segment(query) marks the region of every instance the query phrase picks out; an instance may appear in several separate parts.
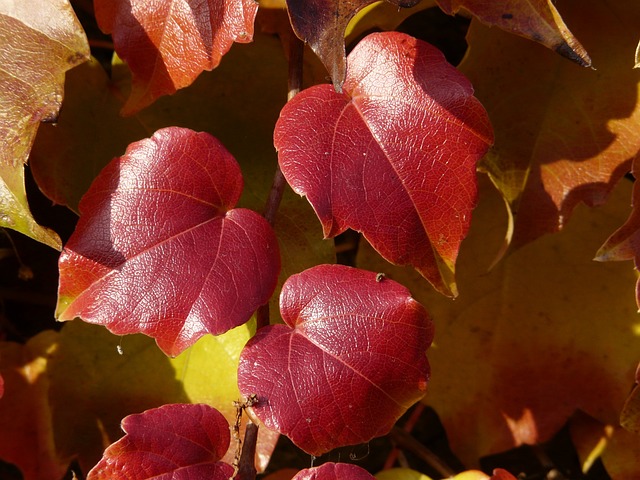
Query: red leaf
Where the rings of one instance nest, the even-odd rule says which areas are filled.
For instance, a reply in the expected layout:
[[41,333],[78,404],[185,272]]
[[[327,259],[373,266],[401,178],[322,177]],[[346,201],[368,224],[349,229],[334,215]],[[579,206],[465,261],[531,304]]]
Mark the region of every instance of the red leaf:
[[133,74],[132,94],[123,109],[123,114],[132,114],[150,104],[160,96],[172,93],[191,84],[203,70],[211,70],[218,66],[222,57],[235,41],[245,43],[252,41],[253,27],[258,5],[254,0],[210,0],[195,2],[184,0],[158,0],[151,4],[145,0],[95,0],[96,17],[101,29],[106,33],[112,33],[116,51],[128,64]]
[[122,429],[126,432],[125,436],[107,448],[102,459],[88,474],[87,480],[110,480],[114,478],[136,480],[149,479],[164,480],[188,480],[196,478],[204,478],[214,480],[227,480],[233,473],[234,467],[219,461],[225,453],[230,443],[229,425],[223,415],[213,408],[203,404],[172,404],[125,417],[122,422]]
[[274,325],[260,329],[243,350],[238,371],[239,387],[243,395],[258,394],[258,403],[251,408],[266,426],[290,437],[293,442],[308,453],[318,456],[336,447],[366,442],[374,437],[386,434],[401,415],[424,394],[429,373],[429,367],[425,353],[432,340],[433,328],[424,308],[411,297],[407,289],[395,282],[378,276],[374,273],[339,265],[319,265],[289,278],[283,287],[280,299],[281,314],[286,325]]
[[217,140],[208,134],[175,127],[158,130],[152,138],[131,144],[124,156],[113,160],[100,174],[80,203],[81,218],[60,259],[60,282],[57,316],[60,321],[80,317],[90,323],[102,324],[115,334],[142,333],[153,337],[164,352],[176,356],[206,333],[220,334],[247,321],[258,306],[268,301],[275,287],[280,265],[278,245],[273,231],[264,218],[247,209],[233,209],[242,191],[241,172],[235,160]]
[[298,194],[307,196],[323,225],[325,236],[334,236],[349,228],[361,231],[379,253],[392,263],[412,265],[440,291],[449,294],[456,292],[453,274],[460,243],[467,233],[476,199],[476,163],[493,143],[493,135],[485,110],[473,96],[471,84],[433,46],[403,34],[393,32],[369,35],[349,55],[349,70],[343,94],[337,94],[330,85],[315,86],[302,92],[284,107],[276,127],[274,141],[279,153],[279,162],[287,181]]
[[364,469],[356,465],[340,463],[333,463],[329,462],[317,467],[302,470],[291,479],[294,480],[375,480],[375,478]]
[[[321,60],[330,74],[337,92],[341,91],[346,76],[346,58],[344,40],[345,32],[349,22],[359,10],[375,2],[377,0],[286,0],[291,24],[297,36],[311,47],[314,52]],[[421,0],[386,0],[390,3],[402,7],[411,7],[417,5]]]

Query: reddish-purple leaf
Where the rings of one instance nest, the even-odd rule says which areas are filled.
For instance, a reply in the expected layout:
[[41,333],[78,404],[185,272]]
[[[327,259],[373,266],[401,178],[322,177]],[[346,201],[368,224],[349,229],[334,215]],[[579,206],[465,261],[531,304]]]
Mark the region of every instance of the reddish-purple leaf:
[[326,463],[321,466],[302,470],[294,476],[291,480],[375,480],[375,478],[364,469],[356,465],[340,463]]
[[211,70],[219,65],[222,56],[230,49],[233,42],[248,42],[252,40],[255,16],[259,4],[254,0],[207,0],[195,2],[184,0],[159,0],[152,2],[145,0],[95,0],[96,19],[104,33],[112,33],[116,51],[128,64],[133,74],[132,94],[123,109],[123,113],[131,114],[150,104],[161,95],[172,94],[177,90],[191,84],[203,70]]
[[286,325],[274,325],[260,329],[243,350],[238,371],[238,382],[242,395],[258,395],[258,403],[251,408],[266,426],[288,436],[297,445],[308,453],[318,456],[336,447],[365,442],[374,437],[386,434],[401,415],[424,394],[429,374],[429,367],[425,353],[432,340],[433,328],[425,310],[403,286],[378,274],[340,265],[319,265],[289,278],[283,287],[280,299],[281,314]]
[[206,333],[220,334],[247,321],[258,306],[268,301],[275,287],[280,266],[279,251],[275,234],[264,218],[252,211],[233,207],[239,199],[243,184],[239,166],[222,144],[210,135],[176,127],[158,130],[152,138],[131,144],[123,157],[114,159],[100,174],[80,203],[81,218],[60,259],[60,282],[57,316],[60,321],[79,317],[88,322],[104,325],[115,334],[142,333],[155,338],[160,348],[169,355],[177,355]]
[[163,480],[190,480],[194,479],[225,480],[230,478],[234,470],[232,466],[220,461],[230,444],[230,433],[229,426],[224,416],[212,407],[202,404],[172,404],[125,417],[121,423],[126,435],[106,449],[102,459],[88,474],[87,480],[106,480],[117,479],[140,480],[146,479]]
[[[345,31],[349,22],[359,10],[375,2],[377,0],[286,0],[291,24],[297,36],[310,46],[323,63],[331,76],[336,90],[340,92],[345,79],[347,65],[344,40]],[[386,0],[390,3],[402,7],[413,7],[422,0]]]
[[460,244],[467,232],[476,198],[476,164],[493,142],[492,130],[484,108],[474,97],[471,84],[431,45],[400,33],[393,32],[370,35],[362,40],[349,56],[349,70],[343,93],[338,95],[330,85],[314,86],[302,92],[285,106],[277,123],[274,138],[282,170],[288,182],[298,194],[307,196],[323,225],[325,236],[334,236],[349,228],[361,231],[381,255],[393,263],[412,265],[441,292],[455,295],[454,268]]

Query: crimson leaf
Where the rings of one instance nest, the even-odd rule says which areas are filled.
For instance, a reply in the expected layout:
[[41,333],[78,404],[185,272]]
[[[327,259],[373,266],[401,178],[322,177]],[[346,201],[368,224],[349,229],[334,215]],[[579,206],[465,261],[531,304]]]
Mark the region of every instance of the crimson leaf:
[[375,478],[365,470],[358,466],[350,464],[328,462],[320,466],[303,470],[296,474],[291,480],[340,480],[344,479],[355,480],[375,480]]
[[57,316],[60,321],[79,317],[88,322],[104,325],[115,334],[143,333],[154,338],[162,350],[169,355],[177,355],[206,333],[220,334],[247,321],[258,306],[268,301],[275,287],[280,265],[279,251],[275,235],[266,220],[253,211],[233,207],[239,199],[243,184],[238,164],[220,142],[208,134],[175,127],[158,130],[153,137],[131,144],[123,157],[114,159],[100,174],[80,203],[81,219],[60,258],[60,280]]
[[460,244],[468,231],[472,210],[476,202],[476,163],[493,143],[493,134],[484,107],[474,98],[471,84],[431,45],[401,33],[391,32],[370,35],[361,41],[349,56],[349,69],[343,93],[338,95],[330,85],[314,86],[302,92],[284,107],[275,129],[274,142],[279,154],[280,166],[288,182],[297,193],[306,196],[322,222],[325,236],[332,237],[349,228],[361,231],[378,252],[389,261],[399,264],[411,264],[441,292],[455,295],[454,268]]
[[154,479],[159,480],[187,480],[197,478],[204,478],[214,480],[226,480],[232,476],[234,470],[232,466],[219,461],[225,453],[230,443],[229,425],[223,415],[210,406],[202,404],[169,404],[161,407],[125,417],[122,422],[122,429],[126,432],[125,436],[107,448],[100,462],[89,472],[87,480],[110,480],[114,478],[126,478],[132,480]]
[[280,298],[281,315],[287,325],[274,325],[263,328],[247,343],[241,355],[238,376],[239,389],[243,395],[258,395],[258,403],[251,408],[266,426],[290,437],[293,442],[308,453],[318,456],[336,447],[365,442],[374,437],[386,434],[401,415],[424,394],[429,374],[429,366],[425,353],[432,340],[433,328],[424,308],[412,298],[405,287],[378,274],[340,265],[319,265],[289,278],[284,284]]

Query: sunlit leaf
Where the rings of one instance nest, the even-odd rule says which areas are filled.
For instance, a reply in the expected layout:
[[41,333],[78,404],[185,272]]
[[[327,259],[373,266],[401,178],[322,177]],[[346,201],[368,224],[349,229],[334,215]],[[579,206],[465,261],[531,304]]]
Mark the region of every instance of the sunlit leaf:
[[600,263],[592,261],[593,253],[602,241],[602,236],[627,214],[630,183],[626,182],[615,190],[606,205],[597,209],[578,208],[571,223],[561,233],[540,238],[510,255],[489,271],[506,227],[506,220],[499,215],[502,199],[490,189],[481,189],[481,201],[474,214],[474,223],[461,251],[459,263],[460,295],[455,301],[450,301],[425,288],[416,272],[383,264],[370,249],[360,245],[357,266],[380,271],[409,287],[414,295],[428,308],[435,322],[437,348],[430,349],[429,359],[435,372],[426,401],[435,408],[445,427],[452,449],[466,464],[471,465],[484,455],[506,450],[524,443],[533,444],[546,441],[559,431],[578,408],[604,424],[615,425],[630,388],[640,349],[640,323],[631,292],[635,273],[622,263]]
[[237,163],[224,147],[210,135],[175,127],[158,131],[152,138],[131,144],[124,156],[113,160],[100,174],[80,203],[81,219],[60,258],[60,282],[57,314],[58,320],[70,320],[78,316],[87,322],[105,325],[115,334],[142,333],[153,337],[166,354],[176,356],[206,333],[220,334],[247,321],[258,306],[268,301],[275,287],[280,267],[279,251],[274,233],[264,218],[251,210],[234,208],[242,190],[242,177]]
[[350,464],[328,462],[320,466],[302,470],[291,479],[294,480],[342,480],[346,479],[353,480],[375,480],[375,478],[364,469],[356,465]]
[[[433,330],[424,308],[410,297],[408,290],[373,273],[338,265],[320,265],[289,278],[283,287],[280,299],[281,313],[286,325],[274,325],[260,329],[243,350],[238,371],[238,383],[243,396],[258,395],[258,403],[251,408],[266,426],[286,435],[308,454],[319,455],[337,447],[365,442],[374,437],[386,434],[401,415],[424,394],[429,373],[429,367],[425,353],[431,341]],[[292,408],[292,398],[297,406]]]
[[50,331],[44,331],[23,345],[11,342],[0,342],[0,370],[5,383],[5,391],[0,403],[0,458],[19,467],[25,480],[61,480],[72,457],[59,454],[55,446],[52,424],[52,408],[48,401],[49,380],[46,373],[47,369],[48,357],[56,349],[57,333]]
[[[48,369],[51,384],[49,398],[52,406],[56,448],[66,457],[75,457],[85,473],[99,461],[105,448],[123,435],[119,424],[125,416],[169,403],[206,403],[221,412],[230,424],[235,422],[236,412],[232,402],[241,399],[237,384],[237,365],[241,349],[253,333],[254,327],[245,324],[220,336],[205,336],[176,358],[167,358],[149,337],[138,335],[123,337],[114,336],[102,327],[78,321],[65,323],[60,335],[59,347],[51,358]],[[274,433],[260,428],[257,449],[257,465],[260,471],[265,468],[275,444]],[[223,460],[231,464],[236,448],[236,444],[233,440]],[[69,383],[68,378],[83,378],[82,382]]]
[[[212,72],[205,72],[188,88],[160,99],[134,116],[122,119],[117,113],[123,104],[122,91],[128,88],[130,78],[123,78],[124,66],[114,63],[111,81],[98,62],[90,62],[70,72],[65,95],[66,100],[57,125],[43,125],[38,133],[30,161],[32,171],[41,189],[53,200],[78,211],[78,202],[100,170],[115,156],[122,154],[131,141],[151,136],[154,130],[177,124],[194,130],[212,132],[235,157],[241,167],[245,185],[238,206],[263,211],[277,164],[277,158],[273,148],[273,129],[279,113],[286,100],[286,62],[278,39],[258,33],[254,42],[239,49],[232,49],[221,66]],[[287,188],[274,225],[281,249],[282,265],[279,286],[289,276],[317,264],[336,262],[332,241],[323,240],[321,229],[308,202]],[[270,304],[273,318],[278,316],[277,295]],[[263,91],[275,92],[265,96]]]
[[426,43],[400,33],[371,34],[358,44],[349,57],[350,67],[343,94],[337,94],[330,85],[320,85],[304,90],[286,105],[276,126],[274,141],[283,173],[295,192],[308,198],[322,223],[325,237],[332,237],[350,228],[362,232],[382,256],[395,263],[412,265],[440,291],[447,294],[455,294],[454,269],[460,243],[466,234],[476,200],[476,163],[493,143],[492,130],[482,106],[473,96],[473,90],[469,82],[452,67],[438,50]]
[[0,136],[3,140],[3,147],[0,152],[0,226],[16,230],[56,249],[61,249],[61,241],[56,233],[37,224],[30,212],[26,196],[24,181],[24,167],[38,127],[41,121],[55,121],[62,100],[64,72],[89,58],[89,49],[86,37],[67,0],[25,0],[19,1],[1,0],[0,5],[0,116]]
[[187,480],[198,478],[216,480],[228,480],[232,475],[234,470],[232,466],[220,461],[228,447],[230,439],[229,425],[223,416],[216,410],[204,404],[172,404],[123,418],[122,427],[127,435],[106,449],[102,460],[88,473],[87,480],[110,480],[114,478],[125,478],[133,480],[162,479]]
[[488,112],[496,133],[494,153],[484,158],[483,165],[505,197],[515,218],[515,226],[512,243],[519,247],[545,233],[554,232],[566,226],[574,208],[582,202],[592,205],[602,204],[615,184],[630,168],[630,162],[640,149],[640,112],[638,97],[638,72],[630,68],[629,61],[637,40],[637,25],[640,21],[640,3],[594,2],[571,0],[562,3],[563,16],[588,48],[597,70],[581,68],[526,40],[473,22],[468,35],[469,53],[459,68],[469,77]]
[[95,5],[96,18],[102,30],[113,35],[114,45],[119,56],[127,62],[133,73],[133,85],[131,95],[122,110],[124,114],[132,114],[150,104],[161,95],[170,94],[191,84],[203,70],[211,70],[218,66],[222,57],[234,42],[251,42],[253,34],[253,26],[258,4],[253,0],[207,0],[194,3],[186,0],[161,0],[150,3],[145,0],[96,0]]
[[452,15],[463,9],[471,13],[484,23],[490,26],[498,26],[504,30],[538,42],[582,66],[591,66],[591,60],[587,52],[570,31],[564,22],[554,3],[548,0],[512,0],[508,2],[494,2],[483,0],[436,0],[445,12]]

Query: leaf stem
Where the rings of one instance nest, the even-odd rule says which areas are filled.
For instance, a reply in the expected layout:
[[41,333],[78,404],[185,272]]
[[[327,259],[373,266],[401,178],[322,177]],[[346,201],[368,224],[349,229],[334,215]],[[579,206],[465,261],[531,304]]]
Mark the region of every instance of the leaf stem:
[[417,440],[409,433],[398,427],[393,427],[390,436],[397,445],[410,451],[427,463],[441,475],[445,478],[453,477],[457,473],[428,448]]
[[[300,92],[302,85],[304,44],[292,31],[289,37],[288,68],[288,102]],[[273,180],[272,185],[265,209],[264,216],[271,226],[274,226],[276,214],[282,199],[286,182],[279,165],[276,165],[276,169]],[[269,304],[267,303],[258,308],[256,313],[257,329],[269,325],[270,321],[269,308]]]
[[246,426],[241,456],[240,458],[238,472],[233,480],[255,480],[257,473],[255,466],[255,455],[257,442],[258,426],[249,419],[248,418]]

